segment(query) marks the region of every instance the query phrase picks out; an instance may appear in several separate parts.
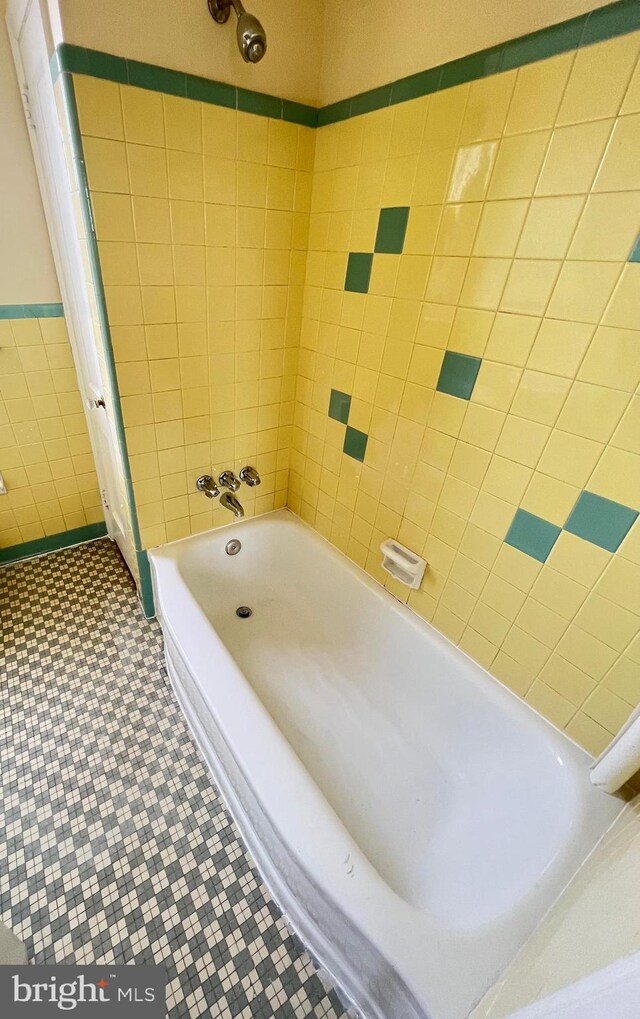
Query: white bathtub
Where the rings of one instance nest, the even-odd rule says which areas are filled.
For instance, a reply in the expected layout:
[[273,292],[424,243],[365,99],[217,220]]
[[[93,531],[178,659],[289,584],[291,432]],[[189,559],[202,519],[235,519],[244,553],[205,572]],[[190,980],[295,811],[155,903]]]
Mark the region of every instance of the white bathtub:
[[[235,819],[271,891],[302,938],[368,1019],[462,1019],[495,980],[619,811],[620,801],[595,789],[588,780],[589,757],[290,513],[284,510],[174,543],[151,553],[157,610],[164,631],[168,669],[177,697]],[[224,545],[237,536],[243,545],[238,555],[227,556]],[[252,607],[250,619],[235,615],[240,604]]]

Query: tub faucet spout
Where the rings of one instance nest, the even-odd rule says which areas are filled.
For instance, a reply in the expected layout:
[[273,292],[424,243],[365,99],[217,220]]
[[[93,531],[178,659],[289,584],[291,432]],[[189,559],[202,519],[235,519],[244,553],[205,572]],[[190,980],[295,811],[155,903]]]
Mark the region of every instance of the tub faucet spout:
[[236,518],[242,518],[244,515],[244,511],[242,506],[236,496],[230,492],[224,492],[220,498],[220,504],[231,511]]

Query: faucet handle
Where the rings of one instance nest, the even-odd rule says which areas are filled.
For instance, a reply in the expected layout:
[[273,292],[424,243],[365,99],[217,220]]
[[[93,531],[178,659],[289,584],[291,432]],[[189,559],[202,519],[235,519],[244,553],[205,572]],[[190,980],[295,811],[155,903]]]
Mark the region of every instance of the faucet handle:
[[257,471],[252,466],[245,466],[240,470],[239,475],[240,480],[244,482],[251,487],[255,487],[261,483],[261,478]]
[[220,485],[229,489],[233,492],[237,491],[240,487],[240,482],[233,472],[229,470],[225,470],[220,475],[218,480]]
[[196,489],[202,492],[209,498],[212,499],[218,497],[220,493],[215,481],[210,475],[203,475],[196,480]]

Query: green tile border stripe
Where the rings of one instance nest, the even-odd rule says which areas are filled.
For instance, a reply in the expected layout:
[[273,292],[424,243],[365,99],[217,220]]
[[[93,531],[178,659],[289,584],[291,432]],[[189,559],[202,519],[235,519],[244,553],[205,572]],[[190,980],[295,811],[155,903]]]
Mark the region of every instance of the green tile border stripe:
[[106,525],[104,521],[63,532],[58,533],[0,549],[0,564],[9,564],[104,537],[108,534]]
[[51,58],[51,71],[54,82],[60,73],[67,72],[83,74],[203,102],[316,128],[318,120],[318,111],[315,107],[217,81],[81,47],[67,43],[61,43]]
[[103,343],[110,390],[113,395],[113,407],[114,421],[129,505],[132,531],[140,573],[140,595],[146,616],[153,615],[153,601],[151,590],[148,563],[144,557],[141,565],[140,554],[142,546],[123,418],[103,281],[89,187],[79,122],[72,73],[62,72],[60,78],[64,102],[69,122],[71,146],[79,184],[79,193],[86,236],[88,255]]
[[320,108],[197,76],[62,42],[51,57],[51,71],[54,81],[61,72],[79,73],[179,96],[312,127],[324,126],[446,89],[452,86],[516,68],[640,29],[640,0],[620,0],[588,13],[411,75]]
[[508,41],[500,45],[476,52],[441,65],[406,77],[321,108],[318,113],[318,126],[323,126],[440,91],[456,85],[527,65],[546,58],[583,47],[640,29],[640,0],[620,0],[575,18]]
[[41,304],[28,304],[0,305],[0,320],[33,318],[38,319],[44,318],[65,317],[62,303],[43,303]]

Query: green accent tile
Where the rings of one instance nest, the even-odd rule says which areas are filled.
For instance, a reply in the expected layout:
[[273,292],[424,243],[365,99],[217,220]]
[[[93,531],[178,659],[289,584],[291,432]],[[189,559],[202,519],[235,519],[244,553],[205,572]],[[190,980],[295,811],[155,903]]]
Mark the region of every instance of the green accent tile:
[[547,521],[519,508],[516,512],[505,539],[506,543],[542,563],[545,562],[562,529]]
[[439,391],[462,399],[469,400],[472,394],[481,363],[480,358],[451,351],[446,351],[443,360],[436,388]]
[[638,516],[638,511],[584,490],[580,495],[565,525],[565,530],[587,541],[611,552],[616,552],[625,537]]
[[639,234],[633,247],[628,260],[635,263],[640,263],[640,234]]
[[350,116],[354,116],[365,113],[384,108],[390,105],[392,86],[386,85],[355,95],[351,99]]
[[104,521],[89,525],[0,549],[0,563],[5,564],[15,562],[103,537],[107,534],[106,525]]
[[274,96],[239,88],[237,90],[237,108],[242,111],[276,119],[282,119],[282,100]]
[[84,52],[87,69],[84,73],[97,77],[124,84],[129,81],[129,62],[121,57],[95,50],[87,49]]
[[138,594],[145,618],[149,619],[155,617],[155,609],[153,588],[148,554],[146,550],[136,550],[136,556],[140,580],[140,586]]
[[634,31],[640,28],[640,5],[637,0],[624,0],[590,12],[587,17],[587,22],[581,42],[583,46]]
[[398,103],[427,95],[437,91],[440,87],[442,68],[438,66],[397,80],[391,87],[391,103],[394,105]]
[[47,303],[43,304],[29,304],[7,305],[0,305],[0,319],[49,318],[60,317],[64,317],[64,311],[62,303]]
[[331,389],[328,413],[331,418],[344,424],[347,424],[348,420],[351,402],[351,396],[340,391]]
[[319,109],[318,114],[318,125],[319,127],[338,122],[347,119],[351,116],[351,99],[346,99],[326,106]]
[[88,55],[89,51],[81,47],[71,44],[63,42],[56,48],[57,62],[60,71],[65,71],[75,73],[89,74],[89,59]]
[[127,59],[128,84],[146,89],[182,97],[186,97],[187,93],[186,86],[186,74],[166,68]]
[[313,128],[317,128],[318,118],[318,110],[314,107],[285,99],[282,102],[282,119],[289,122]]
[[502,46],[480,51],[442,65],[440,81],[440,88],[443,89],[474,80],[496,73],[499,69],[502,52]]
[[236,87],[223,83],[192,75],[186,75],[186,82],[187,98],[232,109],[237,107]]
[[381,209],[379,217],[375,246],[375,253],[393,253],[398,254],[402,253],[406,232],[409,213],[409,207],[392,207]]
[[350,426],[347,426],[343,448],[344,453],[352,458],[362,462],[364,461],[368,439],[368,435]]
[[507,70],[515,68],[574,49],[579,46],[586,22],[586,16],[584,15],[504,43],[500,70]]
[[351,252],[348,257],[348,261],[345,282],[345,290],[353,292],[367,293],[369,285],[371,273],[373,257],[372,253]]

